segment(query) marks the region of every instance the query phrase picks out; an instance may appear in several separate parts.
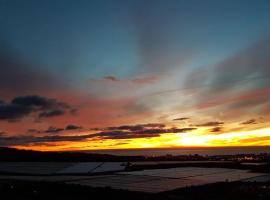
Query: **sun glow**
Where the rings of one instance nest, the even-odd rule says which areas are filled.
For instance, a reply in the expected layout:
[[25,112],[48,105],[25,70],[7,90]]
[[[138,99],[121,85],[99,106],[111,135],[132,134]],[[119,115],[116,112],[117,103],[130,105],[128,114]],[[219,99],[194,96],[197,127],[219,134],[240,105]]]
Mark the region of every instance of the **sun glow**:
[[89,140],[77,142],[70,142],[54,143],[52,142],[42,146],[16,146],[17,148],[26,149],[40,150],[44,151],[63,150],[79,150],[118,149],[153,148],[170,148],[193,147],[212,147],[235,146],[259,146],[270,145],[270,128],[265,128],[263,129],[247,131],[233,132],[217,134],[210,134],[202,130],[198,130],[193,132],[185,133],[176,133],[178,134],[170,133],[163,134],[159,137],[140,138],[132,139],[114,140],[110,139],[106,140]]
[[187,146],[237,146],[258,145],[269,145],[270,143],[270,130],[268,127],[267,129],[253,130],[254,131],[234,132],[215,135],[197,135],[192,133],[185,135],[181,136],[181,137],[178,141],[180,145]]

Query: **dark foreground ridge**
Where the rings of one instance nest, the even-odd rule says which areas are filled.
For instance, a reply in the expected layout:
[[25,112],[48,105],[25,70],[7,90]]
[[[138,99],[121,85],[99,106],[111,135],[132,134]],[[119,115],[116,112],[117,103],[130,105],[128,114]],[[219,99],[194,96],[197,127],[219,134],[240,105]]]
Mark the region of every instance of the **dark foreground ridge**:
[[13,161],[18,162],[22,161],[25,162],[29,161],[34,162],[82,162],[103,161],[109,161],[107,162],[116,161],[127,161],[131,159],[135,160],[139,160],[143,159],[143,157],[131,156],[133,157],[125,156],[117,156],[105,154],[79,153],[81,152],[44,152],[40,151],[24,150],[20,150],[13,148],[4,147],[0,147],[0,161]]
[[153,194],[150,193],[134,192],[124,190],[120,190],[108,188],[95,188],[86,186],[63,184],[65,183],[57,183],[22,181],[7,181],[1,180],[0,185],[0,189],[1,199],[5,200],[22,199],[26,199],[30,200],[35,199],[44,200],[53,199],[57,199],[74,200],[72,199],[83,200],[97,199],[101,200],[105,199],[130,200],[217,200],[215,199],[224,200],[243,200],[241,199],[250,200],[270,200],[270,182],[266,183],[243,183],[239,182],[225,183],[227,182],[194,187],[184,188],[166,192]]

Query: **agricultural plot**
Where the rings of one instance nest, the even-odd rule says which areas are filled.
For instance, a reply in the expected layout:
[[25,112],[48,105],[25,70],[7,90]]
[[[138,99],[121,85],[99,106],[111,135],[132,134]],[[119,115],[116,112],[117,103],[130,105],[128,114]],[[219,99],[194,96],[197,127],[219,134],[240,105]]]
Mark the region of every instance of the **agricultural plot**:
[[259,176],[256,177],[248,178],[242,181],[247,182],[266,182],[270,181],[270,174],[267,174]]
[[187,178],[205,175],[214,174],[218,174],[228,172],[235,171],[234,169],[218,168],[208,168],[190,167],[184,167],[180,168],[176,168],[162,169],[148,170],[129,172],[121,172],[121,174],[141,175],[154,176],[170,178]]
[[73,163],[68,163],[58,162],[60,163],[54,162],[0,162],[0,172],[9,173],[31,174],[44,175],[53,174],[58,172],[59,171],[69,167],[73,165]]
[[124,163],[118,162],[84,162],[86,163],[81,163],[75,164],[58,172],[58,174],[77,174],[94,173],[107,172],[116,171],[120,171],[125,169]]
[[149,192],[153,193],[157,192],[161,192],[174,189],[193,185],[198,184],[205,184],[205,182],[197,181],[199,180],[183,179],[170,179],[162,177],[141,176],[127,175],[108,175],[110,176],[105,176],[93,178],[85,180],[71,181],[70,183],[82,185],[85,185],[93,187],[109,187],[117,189],[124,189],[134,191]]
[[[125,167],[123,163],[119,162],[106,162],[66,163],[29,163],[19,163],[0,163],[0,171],[8,172],[25,173],[25,175],[18,175],[4,174],[0,175],[0,179],[5,180],[9,179],[39,181],[60,182],[90,186],[93,187],[109,187],[117,189],[124,189],[134,191],[150,192],[153,193],[166,191],[184,187],[202,185],[212,183],[227,181],[261,181],[270,180],[270,175],[255,173],[251,173],[246,170],[231,169],[223,168],[184,167],[164,169],[157,169],[137,171],[124,171]],[[115,172],[120,170],[121,172],[99,175],[95,175],[92,173],[103,172]]]
[[41,175],[64,174],[76,174],[97,173],[104,172],[121,171],[125,169],[125,167],[124,163],[120,162],[85,162],[81,163],[61,162],[60,163],[54,162],[1,162],[0,165],[0,172],[5,173],[26,174]]
[[67,168],[65,168],[57,172],[59,174],[67,174],[72,173],[70,174],[83,173],[89,173],[96,168],[102,163],[99,162],[87,162],[83,163],[77,163]]
[[198,163],[202,164],[217,163],[233,163],[230,161],[135,161],[137,162],[132,162],[132,165],[138,166],[153,165],[163,165],[180,164],[194,164]]
[[92,171],[93,173],[102,172],[118,171],[122,171],[125,170],[125,163],[117,162],[106,162],[104,163],[103,163],[96,168]]
[[155,192],[161,192],[175,189],[184,187],[202,185],[212,183],[227,181],[238,181],[244,179],[260,176],[263,174],[254,173],[250,173],[246,170],[240,170],[220,168],[206,168],[187,167],[183,168],[160,169],[139,171],[127,172],[122,172],[117,175],[102,176],[98,176],[92,179],[72,181],[71,182],[75,184],[86,185],[94,187],[110,187],[118,189],[125,189],[134,191]]

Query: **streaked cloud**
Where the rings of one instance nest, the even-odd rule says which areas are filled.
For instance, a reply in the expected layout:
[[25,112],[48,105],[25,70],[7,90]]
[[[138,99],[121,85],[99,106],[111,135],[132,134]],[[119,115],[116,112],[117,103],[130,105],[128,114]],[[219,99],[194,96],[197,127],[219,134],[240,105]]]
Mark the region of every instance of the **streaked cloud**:
[[9,145],[13,146],[20,145],[33,145],[41,143],[60,142],[74,142],[78,141],[97,140],[97,139],[102,140],[120,140],[127,139],[144,138],[148,138],[159,137],[163,134],[172,133],[186,133],[194,130],[197,128],[147,128],[149,129],[126,131],[128,130],[120,131],[122,130],[103,131],[95,133],[90,134],[72,135],[58,135],[57,133],[61,132],[68,129],[59,128],[55,127],[50,127],[42,133],[49,133],[54,135],[39,136],[31,135],[33,136],[26,135],[28,136],[10,136],[0,135],[0,145]]
[[224,122],[215,121],[211,122],[208,122],[200,124],[195,125],[201,127],[199,126],[203,127],[214,126],[219,126],[224,124]]
[[240,124],[245,125],[256,124],[256,120],[255,119],[252,119],[245,121]]
[[182,118],[176,118],[172,120],[174,121],[182,121],[190,119],[191,118],[184,117],[180,117]]

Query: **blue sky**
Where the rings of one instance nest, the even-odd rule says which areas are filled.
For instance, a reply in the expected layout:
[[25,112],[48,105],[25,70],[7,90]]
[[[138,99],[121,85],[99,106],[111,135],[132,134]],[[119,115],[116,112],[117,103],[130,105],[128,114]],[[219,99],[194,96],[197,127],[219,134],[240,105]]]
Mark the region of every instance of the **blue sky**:
[[[30,0],[22,1],[9,1],[1,0],[1,8],[2,39],[20,54],[31,62],[37,63],[56,74],[68,68],[73,78],[78,79],[90,77],[95,78],[113,74],[114,76],[127,77],[146,72],[145,68],[149,67],[144,57],[152,57],[143,51],[155,51],[151,48],[160,48],[163,54],[172,54],[176,57],[184,56],[187,50],[193,54],[190,66],[198,67],[219,61],[239,50],[245,48],[260,38],[264,37],[269,31],[270,5],[269,1],[195,1],[115,1],[43,1],[34,1]],[[149,40],[151,37],[154,44],[141,44],[142,40]],[[165,63],[160,68],[171,68],[174,63]]]

